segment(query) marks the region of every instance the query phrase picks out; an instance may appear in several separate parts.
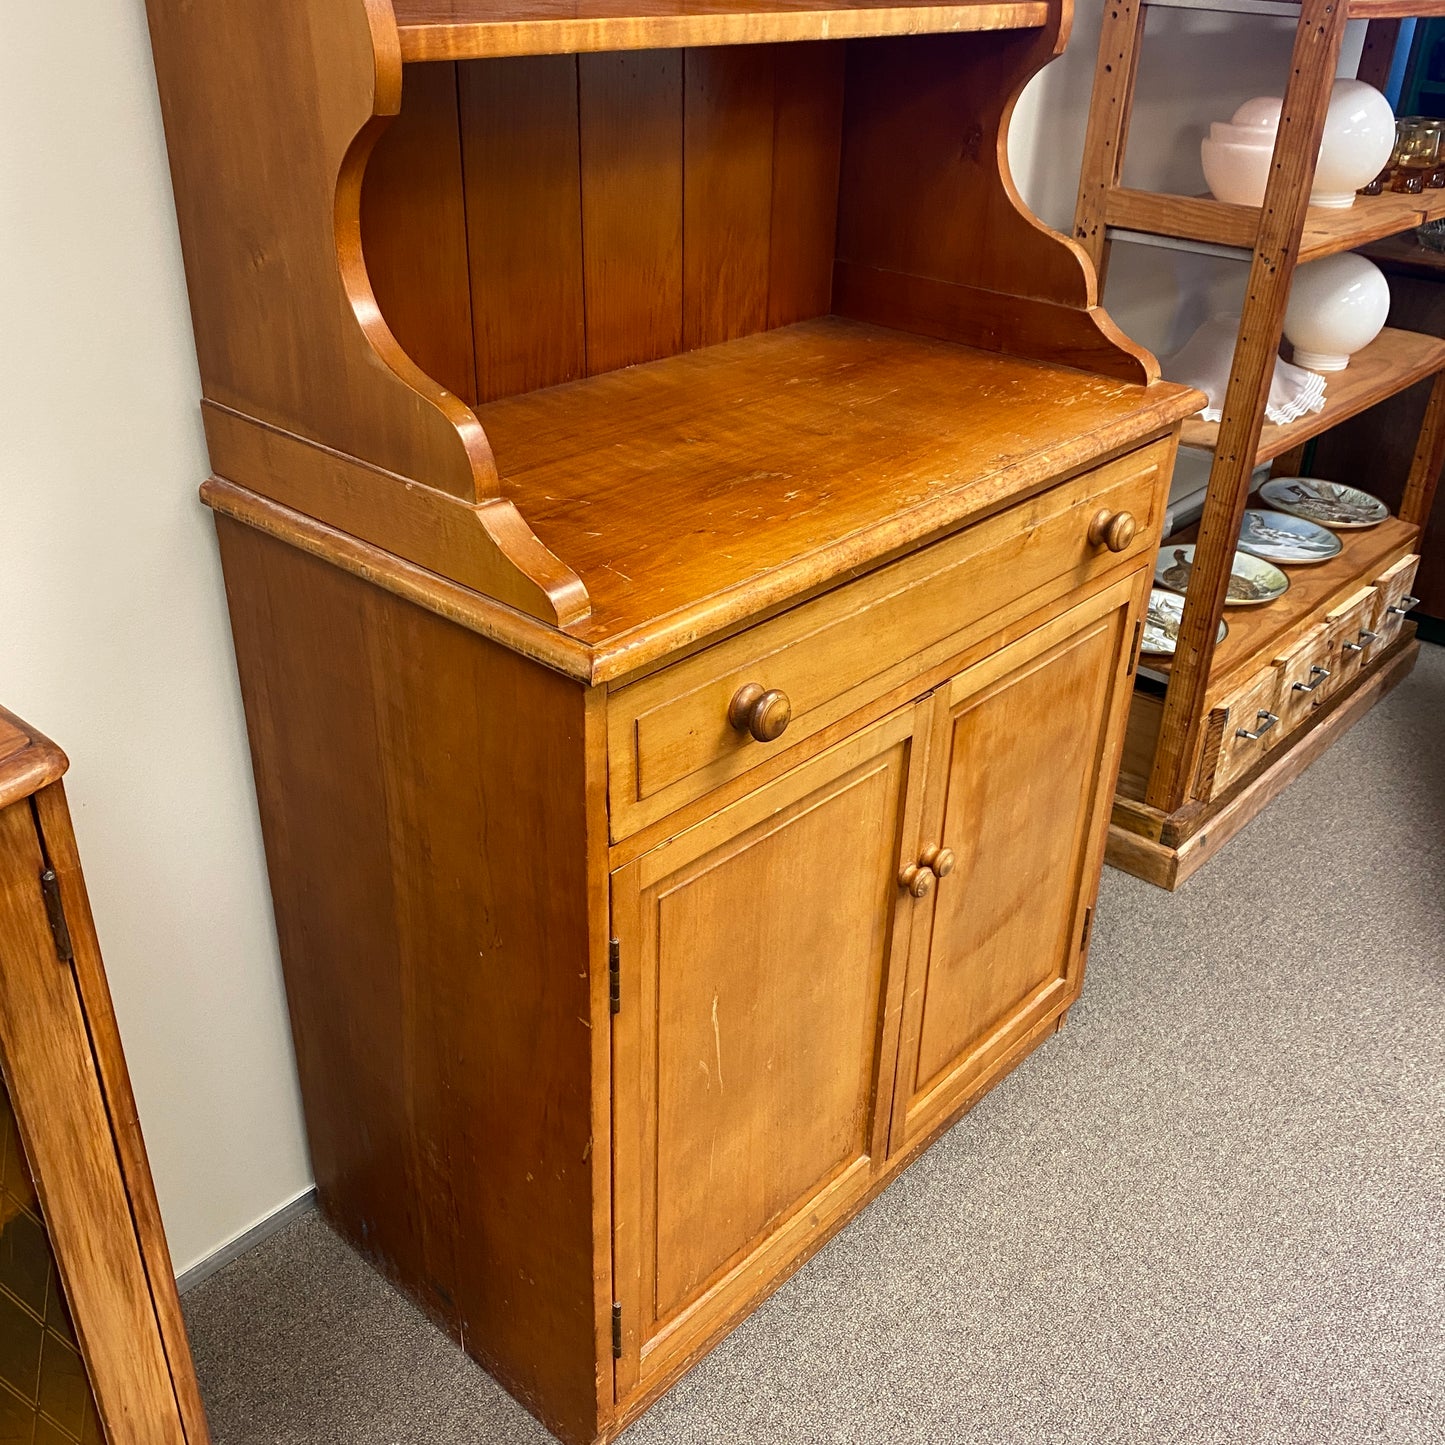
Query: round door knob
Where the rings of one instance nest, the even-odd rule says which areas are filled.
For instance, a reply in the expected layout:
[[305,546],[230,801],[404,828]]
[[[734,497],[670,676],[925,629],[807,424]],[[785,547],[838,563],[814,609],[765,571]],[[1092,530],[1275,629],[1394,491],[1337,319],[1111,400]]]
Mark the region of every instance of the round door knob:
[[764,689],[760,684],[750,683],[739,689],[729,705],[728,718],[730,725],[739,732],[745,732],[760,743],[772,742],[782,735],[791,720],[791,704],[786,694],[778,690]]
[[1095,546],[1103,546],[1114,553],[1121,553],[1130,546],[1137,533],[1137,524],[1132,514],[1126,511],[1117,513],[1101,510],[1096,515],[1090,525],[1088,532],[1089,542]]
[[942,880],[952,872],[956,863],[955,854],[950,850],[933,844],[925,850],[920,861],[927,868],[931,870],[938,879]]
[[899,876],[900,883],[914,898],[922,898],[928,894],[934,884],[935,876],[928,867],[917,864],[911,864],[902,869]]

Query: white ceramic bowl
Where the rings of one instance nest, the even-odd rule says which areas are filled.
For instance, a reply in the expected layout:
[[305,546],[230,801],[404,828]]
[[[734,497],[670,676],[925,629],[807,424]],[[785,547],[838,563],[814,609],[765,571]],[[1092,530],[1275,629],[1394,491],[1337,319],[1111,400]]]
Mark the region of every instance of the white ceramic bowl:
[[1334,82],[1309,204],[1329,208],[1346,208],[1354,203],[1356,192],[1379,174],[1392,155],[1395,138],[1395,116],[1385,96],[1367,83],[1352,79],[1341,79]]
[[1383,327],[1390,304],[1389,286],[1382,272],[1370,260],[1352,253],[1344,253],[1300,266],[1294,273],[1283,332],[1294,348],[1294,363],[1316,372],[1331,372],[1345,369],[1352,354],[1373,341]]
[[1272,143],[1264,145],[1248,145],[1205,137],[1201,143],[1201,160],[1207,185],[1217,199],[1228,203],[1258,207],[1263,202],[1272,156]]

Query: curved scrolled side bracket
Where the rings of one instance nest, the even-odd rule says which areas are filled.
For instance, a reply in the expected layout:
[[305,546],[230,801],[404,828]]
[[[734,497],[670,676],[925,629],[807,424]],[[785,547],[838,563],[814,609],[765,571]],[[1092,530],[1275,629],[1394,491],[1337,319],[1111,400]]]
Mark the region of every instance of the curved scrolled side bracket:
[[365,166],[380,133],[400,109],[403,64],[391,0],[286,0],[285,4],[223,3],[219,0],[147,0],[206,408],[207,431],[215,472],[364,539],[561,626],[578,621],[589,611],[585,588],[535,537],[502,493],[489,445],[475,414],[410,361],[382,319],[366,272],[360,242],[360,195]]
[[[1025,85],[1064,48],[1071,10],[1066,0],[1057,0],[1048,24],[1037,29],[879,43],[856,56],[850,75],[850,115],[844,150],[835,308],[857,317],[1146,385],[1159,377],[1155,358],[1124,336],[1098,304],[1097,275],[1081,245],[1047,226],[1027,208],[1013,181],[1006,148],[1009,125]],[[927,218],[927,224],[899,225],[898,217]]]

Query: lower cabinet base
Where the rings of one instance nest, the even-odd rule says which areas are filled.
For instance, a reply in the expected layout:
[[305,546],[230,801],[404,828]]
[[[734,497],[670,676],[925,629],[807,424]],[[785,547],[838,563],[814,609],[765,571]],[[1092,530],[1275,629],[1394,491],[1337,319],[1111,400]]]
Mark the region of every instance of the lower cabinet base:
[[1197,805],[1166,820],[1157,839],[1120,823],[1118,808],[1109,830],[1106,858],[1107,864],[1172,892],[1210,860],[1262,810],[1414,669],[1420,643],[1409,633],[1349,690],[1332,699],[1311,722],[1268,755],[1265,765],[1243,777],[1235,786],[1200,809]]
[[805,1248],[779,1273],[749,1297],[747,1304],[672,1366],[617,1403],[614,1421],[598,1435],[596,1445],[613,1439],[655,1403],[748,1316],[813,1258],[815,1254],[879,1196],[911,1163],[927,1151],[998,1084],[1037,1049],[1062,1028],[1079,991],[1077,987],[1060,997],[1058,1003],[1035,1023],[958,1104],[952,1112],[893,1156],[870,1188],[848,1208],[811,1233]]

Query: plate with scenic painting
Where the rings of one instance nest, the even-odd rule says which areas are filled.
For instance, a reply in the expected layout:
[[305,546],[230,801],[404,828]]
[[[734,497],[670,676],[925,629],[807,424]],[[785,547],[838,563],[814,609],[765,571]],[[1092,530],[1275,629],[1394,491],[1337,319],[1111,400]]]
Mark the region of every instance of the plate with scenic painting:
[[[1288,590],[1290,583],[1286,574],[1267,560],[1236,550],[1233,559],[1226,599],[1227,606],[1257,606],[1273,602]],[[1182,593],[1187,592],[1192,575],[1195,549],[1193,545],[1173,545],[1165,544],[1156,562],[1155,580],[1160,586]]]
[[1333,530],[1360,530],[1375,526],[1387,519],[1390,514],[1385,504],[1371,494],[1347,485],[1309,477],[1283,477],[1270,480],[1260,488],[1260,499],[1276,510],[1311,521]]
[[[1176,649],[1179,628],[1185,599],[1180,595],[1157,587],[1151,590],[1140,648],[1145,654],[1172,655]],[[1228,632],[1227,624],[1221,619],[1217,634],[1217,641],[1222,641]]]
[[1248,509],[1244,513],[1238,545],[1240,549],[1278,565],[1308,565],[1326,561],[1341,553],[1343,544],[1334,532],[1306,519],[1277,511]]

